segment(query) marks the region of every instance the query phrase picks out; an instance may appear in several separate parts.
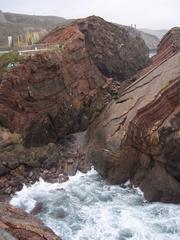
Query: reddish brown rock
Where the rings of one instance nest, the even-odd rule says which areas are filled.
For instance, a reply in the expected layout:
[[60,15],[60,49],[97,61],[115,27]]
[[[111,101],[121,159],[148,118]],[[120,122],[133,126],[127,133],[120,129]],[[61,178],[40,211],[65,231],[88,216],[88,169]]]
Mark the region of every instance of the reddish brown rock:
[[[85,52],[83,54],[83,45],[81,51],[75,43],[73,51],[78,48],[78,54],[82,55],[82,66],[78,66],[81,62],[78,62],[77,66],[69,69],[68,68],[68,64],[63,67],[62,64],[62,52],[58,51],[48,52],[41,55],[37,55],[29,59],[23,64],[19,66],[10,73],[5,76],[0,86],[0,120],[1,124],[7,127],[12,131],[22,134],[24,137],[24,142],[27,147],[33,145],[37,146],[45,144],[49,142],[56,141],[58,138],[78,129],[78,119],[77,115],[81,108],[86,95],[92,90],[105,82],[105,78],[99,73],[95,66],[91,66]],[[69,58],[73,58],[70,52],[69,54]],[[88,85],[88,79],[91,83],[91,86]],[[73,64],[73,59],[71,59],[71,64]]]
[[4,203],[0,203],[0,240],[7,240],[5,239],[14,240],[60,240],[61,238],[55,235],[52,230],[47,227],[45,227],[43,223],[39,220],[33,216],[24,212],[25,211],[16,208],[8,204]]
[[45,37],[42,41],[44,43],[58,43],[60,48],[30,57],[21,64],[14,68],[11,72],[4,74],[3,79],[0,85],[0,124],[12,131],[22,134],[25,146],[39,146],[56,141],[67,134],[88,128],[88,116],[84,114],[89,98],[93,98],[94,93],[100,87],[106,84],[107,77],[112,77],[117,80],[121,81],[126,79],[146,64],[148,60],[148,50],[143,40],[139,37],[133,37],[124,27],[118,27],[113,24],[109,23],[98,17],[91,17],[75,21],[69,26],[64,28],[56,29]]
[[[180,52],[178,47],[175,52],[164,58],[159,58],[159,62],[151,70],[147,72],[123,91],[119,99],[112,101],[90,127],[88,131],[89,148],[88,149],[88,158],[93,161],[96,170],[105,178],[113,183],[123,183],[130,179],[132,184],[139,187],[144,193],[146,199],[150,201],[158,201],[180,203]],[[164,37],[174,34],[174,30],[172,30]],[[154,58],[158,59],[158,55]],[[161,41],[164,45],[164,40]]]
[[45,209],[43,202],[37,202],[35,206],[30,213],[33,215],[36,215],[44,211]]
[[[148,60],[148,49],[143,39],[136,33],[131,29],[121,25],[117,26],[116,25],[106,21],[99,17],[93,16],[84,19],[80,19],[73,22],[69,27],[62,28],[58,28],[45,37],[42,41],[44,43],[59,43],[65,50],[68,42],[72,37],[73,32],[78,32],[82,37],[82,41],[85,40],[85,47],[91,59],[91,62],[95,64],[103,75],[107,77],[112,77],[116,80],[121,81],[126,79],[133,75],[138,70],[143,68],[147,64]],[[71,33],[68,31],[71,30]]]
[[179,51],[180,47],[180,40],[179,42],[180,36],[180,28],[178,27],[174,27],[169,31],[167,32],[160,42],[157,48],[157,53],[152,59],[151,65],[150,63],[148,67],[147,67],[138,72],[136,76],[135,77],[137,78],[144,75],[144,74],[148,74],[151,71],[159,66],[164,61],[165,61]]
[[179,27],[175,27],[173,28],[165,34],[165,35],[160,42],[157,48],[158,55],[159,54],[163,52],[167,51],[167,49],[171,48],[171,52],[175,52],[179,50],[180,48],[180,43],[179,39],[180,35],[180,29]]

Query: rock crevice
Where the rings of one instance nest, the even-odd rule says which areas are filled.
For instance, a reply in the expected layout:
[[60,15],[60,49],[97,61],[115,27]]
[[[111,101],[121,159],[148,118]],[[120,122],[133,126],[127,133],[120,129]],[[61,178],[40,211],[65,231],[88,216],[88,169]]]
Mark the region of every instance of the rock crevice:
[[[143,75],[123,91],[118,100],[111,102],[108,106],[89,128],[87,137],[89,142],[88,154],[88,158],[92,160],[97,171],[106,179],[113,183],[122,183],[130,179],[132,184],[139,187],[144,192],[145,198],[151,201],[159,201],[180,203],[180,197],[179,167],[180,159],[180,101],[180,52],[178,47],[175,52],[167,58],[161,60],[155,68],[152,62],[153,69]],[[174,34],[174,28],[167,35]],[[165,40],[162,40],[162,44],[165,44],[167,36],[165,36]],[[177,39],[177,28],[176,30],[176,41]],[[158,59],[158,55],[154,59]]]

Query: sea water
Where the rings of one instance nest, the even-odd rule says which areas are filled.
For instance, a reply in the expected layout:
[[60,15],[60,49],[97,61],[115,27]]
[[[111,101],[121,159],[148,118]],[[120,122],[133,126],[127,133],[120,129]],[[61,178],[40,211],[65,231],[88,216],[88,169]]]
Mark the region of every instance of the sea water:
[[157,203],[148,203],[144,198],[142,193],[137,189],[124,186],[110,185],[101,178],[95,170],[92,170],[86,174],[77,173],[76,176],[70,177],[69,181],[62,183],[48,183],[42,180],[28,187],[24,186],[23,189],[15,194],[11,201],[12,204],[25,210],[30,213],[37,203],[43,204],[43,209],[37,216],[58,235],[64,240],[180,240],[180,205]]

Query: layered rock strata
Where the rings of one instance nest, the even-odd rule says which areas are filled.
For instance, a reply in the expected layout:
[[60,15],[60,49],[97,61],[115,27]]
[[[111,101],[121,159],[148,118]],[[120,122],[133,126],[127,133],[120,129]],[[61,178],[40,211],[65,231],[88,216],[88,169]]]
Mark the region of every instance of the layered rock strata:
[[75,21],[71,25],[64,28],[56,29],[46,36],[41,43],[52,43],[59,44],[59,50],[54,50],[50,51],[30,57],[16,67],[10,72],[4,74],[3,79],[0,85],[0,123],[12,132],[22,133],[25,146],[39,146],[56,141],[60,138],[70,133],[85,129],[88,125],[87,117],[83,113],[86,104],[90,97],[92,97],[95,91],[106,83],[108,77],[112,77],[117,80],[124,80],[131,76],[148,62],[148,50],[143,40],[139,37],[131,36],[127,29],[117,27],[113,24],[109,23],[98,17],[91,17]]
[[106,21],[99,17],[93,16],[83,19],[79,19],[75,21],[67,27],[61,28],[57,28],[45,37],[42,41],[42,43],[59,43],[65,50],[70,40],[72,43],[72,37],[78,32],[82,37],[82,41],[84,41],[86,51],[87,51],[91,59],[91,63],[96,65],[102,74],[109,78],[113,78],[118,81],[122,81],[129,78],[139,70],[146,66],[148,62],[148,53],[149,51],[144,41],[136,31],[131,28],[127,28],[126,26],[116,25]]
[[[96,170],[106,179],[112,183],[120,184],[130,180],[132,184],[139,187],[144,193],[145,198],[150,201],[156,201],[180,203],[180,107],[180,52],[178,47],[174,52],[164,59],[161,58],[157,64],[124,90],[119,99],[110,103],[92,125],[89,129],[88,134],[89,147],[88,152],[88,158],[92,160]],[[161,42],[165,47],[167,36],[175,34],[172,29]],[[177,39],[177,35],[170,38]],[[163,46],[159,47],[159,49],[163,49]],[[178,33],[176,28],[175,35]],[[159,59],[158,55],[154,58]],[[163,50],[166,51],[166,46]]]
[[45,227],[43,223],[39,220],[33,216],[24,212],[25,211],[16,208],[8,204],[4,203],[0,203],[0,240],[48,240],[61,240],[60,237],[56,236],[53,232],[52,230],[47,227]]
[[179,42],[180,36],[180,29],[179,27],[175,27],[168,31],[165,35],[160,42],[157,48],[157,54],[153,57],[151,62],[148,67],[145,68],[138,72],[134,78],[137,78],[153,70],[153,69],[158,67],[161,63],[165,61],[176,53],[180,50],[180,40]]

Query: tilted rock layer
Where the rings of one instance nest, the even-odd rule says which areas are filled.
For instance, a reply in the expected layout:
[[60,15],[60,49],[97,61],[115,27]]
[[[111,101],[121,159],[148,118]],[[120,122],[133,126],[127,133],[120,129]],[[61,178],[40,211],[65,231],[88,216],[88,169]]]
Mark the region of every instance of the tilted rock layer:
[[[150,69],[136,81],[126,88],[119,99],[110,103],[89,129],[88,134],[89,147],[88,152],[88,158],[92,160],[97,171],[105,178],[113,183],[123,183],[130,179],[131,183],[139,187],[144,193],[146,199],[150,201],[158,201],[180,203],[180,52],[178,47],[168,57],[160,58],[156,65],[152,65]],[[174,34],[174,29],[165,35],[165,39]],[[175,33],[177,38],[178,33],[180,37],[180,29],[176,29]],[[166,45],[166,41],[163,40],[161,44]],[[158,47],[163,49],[163,45]],[[159,59],[157,54],[155,59]],[[170,39],[174,39],[173,35]]]
[[62,240],[57,236],[47,227],[45,227],[43,223],[39,220],[33,216],[26,213],[22,210],[16,208],[8,204],[4,203],[0,203],[0,240],[48,240]]
[[172,56],[177,52],[180,50],[180,28],[176,27],[175,27],[168,31],[162,39],[157,48],[157,54],[154,56],[153,56],[151,64],[147,65],[149,66],[145,68],[138,72],[134,78],[137,78],[146,74],[147,72],[147,74],[155,68],[157,68],[158,65],[165,61]]
[[117,80],[121,81],[129,77],[146,64],[148,60],[148,50],[143,40],[139,37],[132,37],[126,29],[120,28],[97,17],[91,17],[76,21],[67,27],[54,30],[43,39],[41,43],[58,43],[60,49],[50,51],[30,57],[10,72],[5,74],[0,85],[0,124],[12,131],[22,134],[24,142],[26,146],[39,146],[56,140],[60,137],[72,132],[78,131],[87,127],[87,117],[83,115],[84,107],[89,98],[93,96],[94,91],[105,84],[108,77],[112,77]]
[[160,42],[157,49],[158,53],[162,52],[167,50],[167,48],[173,48],[174,51],[178,51],[176,50],[180,49],[180,39],[179,41],[180,35],[180,29],[179,27],[175,27],[173,28],[166,34],[165,35]]

